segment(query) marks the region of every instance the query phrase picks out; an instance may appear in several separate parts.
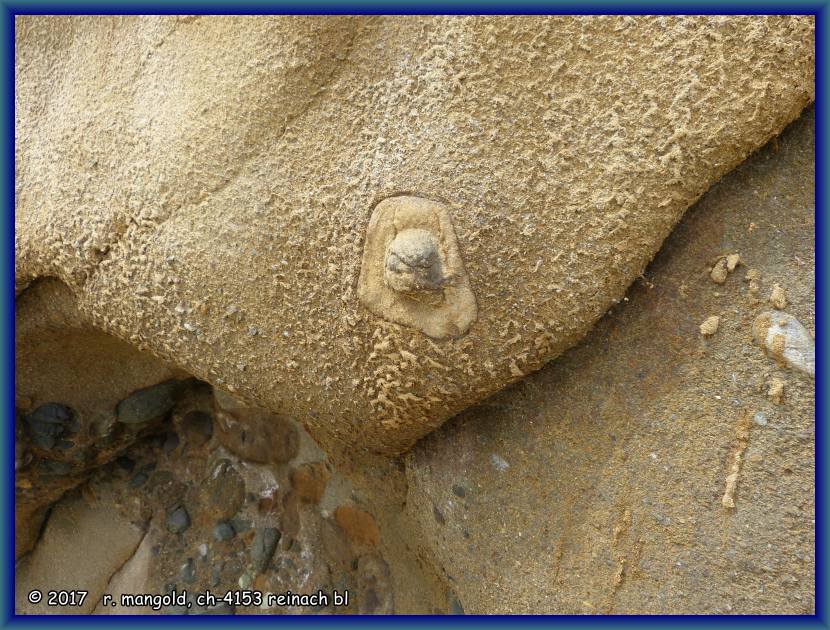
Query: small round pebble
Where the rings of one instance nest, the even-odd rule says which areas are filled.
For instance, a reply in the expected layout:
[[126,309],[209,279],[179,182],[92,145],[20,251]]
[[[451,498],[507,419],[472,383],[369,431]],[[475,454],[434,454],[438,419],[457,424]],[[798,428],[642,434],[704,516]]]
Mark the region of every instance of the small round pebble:
[[224,541],[229,540],[234,537],[236,533],[234,528],[228,521],[219,521],[213,529],[213,536],[216,541]]
[[184,507],[180,506],[171,511],[167,518],[167,527],[170,532],[175,533],[180,533],[186,530],[191,524],[189,515]]

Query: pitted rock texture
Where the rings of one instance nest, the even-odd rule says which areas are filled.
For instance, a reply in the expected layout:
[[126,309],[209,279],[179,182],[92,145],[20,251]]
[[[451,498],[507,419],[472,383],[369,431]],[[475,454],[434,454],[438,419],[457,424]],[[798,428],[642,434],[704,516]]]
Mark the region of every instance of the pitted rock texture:
[[[401,452],[452,415],[539,367],[579,340],[639,275],[686,208],[714,182],[791,121],[814,96],[813,18],[781,16],[333,17],[21,17],[16,17],[16,287],[19,292],[39,277],[55,276],[76,294],[84,320],[212,384],[276,413],[289,412],[325,444],[340,442],[389,453]],[[448,207],[478,308],[477,319],[463,338],[433,341],[421,331],[384,320],[361,305],[356,292],[363,245],[372,210],[382,200],[402,193],[440,201]]]

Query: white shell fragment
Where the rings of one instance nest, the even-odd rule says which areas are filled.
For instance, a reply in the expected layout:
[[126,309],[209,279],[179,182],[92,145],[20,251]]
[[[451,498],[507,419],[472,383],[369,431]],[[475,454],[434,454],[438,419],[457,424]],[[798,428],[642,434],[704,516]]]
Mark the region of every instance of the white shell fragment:
[[795,317],[781,311],[767,311],[758,316],[753,325],[753,337],[766,353],[780,363],[815,377],[815,341],[809,332]]

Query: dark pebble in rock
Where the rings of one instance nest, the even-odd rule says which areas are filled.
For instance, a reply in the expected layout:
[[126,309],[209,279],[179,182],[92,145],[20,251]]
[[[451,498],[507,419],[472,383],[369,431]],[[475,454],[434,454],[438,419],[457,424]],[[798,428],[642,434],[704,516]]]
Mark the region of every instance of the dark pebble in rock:
[[33,441],[37,446],[43,449],[50,449],[54,447],[57,440],[73,425],[74,411],[67,406],[57,403],[46,403],[24,417]]
[[135,467],[135,461],[130,458],[126,456],[121,456],[116,458],[115,462],[118,467],[127,472],[132,472]]
[[[259,463],[286,463],[297,455],[299,448],[299,434],[292,422],[282,417],[258,411],[253,411],[236,421],[228,414],[222,413],[217,415],[216,432],[218,441],[229,450],[244,460]],[[225,418],[225,426],[221,418]]]
[[174,432],[169,432],[166,436],[165,440],[162,446],[162,451],[165,453],[170,453],[175,450],[178,446],[180,442],[178,435]]
[[141,389],[133,393],[117,404],[117,421],[126,424],[141,424],[162,416],[169,412],[173,408],[180,385],[177,380],[169,380],[147,388]]
[[134,489],[141,487],[147,481],[148,477],[145,473],[138,473],[130,479],[129,486]]
[[230,523],[236,533],[242,533],[251,529],[251,522],[243,519],[231,519]]
[[233,517],[243,505],[245,497],[245,483],[241,475],[234,467],[230,461],[222,459],[218,462],[204,482],[202,490],[205,501],[209,506],[216,518],[223,520]]
[[181,423],[182,430],[189,446],[200,447],[209,441],[213,433],[213,421],[210,414],[200,411],[191,411],[184,416]]
[[260,528],[256,532],[251,549],[251,563],[254,570],[258,573],[262,573],[267,569],[281,536],[281,532],[275,528]]
[[190,519],[188,514],[184,507],[179,506],[169,513],[167,519],[167,527],[170,532],[175,533],[180,533],[186,530],[190,525]]
[[58,475],[67,475],[72,472],[73,466],[66,462],[50,460],[41,460],[41,468],[46,471],[47,474]]
[[221,521],[216,524],[213,530],[213,536],[216,541],[224,541],[232,539],[236,534],[233,526],[228,521]]
[[181,566],[180,573],[180,579],[187,583],[191,583],[195,582],[196,578],[195,570],[195,564],[192,558],[188,558],[185,563]]
[[460,498],[464,498],[466,494],[465,490],[462,486],[455,485],[452,489],[453,493]]

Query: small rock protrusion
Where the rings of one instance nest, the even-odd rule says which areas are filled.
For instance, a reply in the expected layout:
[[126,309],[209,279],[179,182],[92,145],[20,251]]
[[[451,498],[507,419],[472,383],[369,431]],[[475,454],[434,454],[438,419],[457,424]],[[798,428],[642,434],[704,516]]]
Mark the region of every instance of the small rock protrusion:
[[787,305],[786,291],[778,284],[775,284],[768,299],[769,303],[777,310],[783,310]]
[[243,477],[230,461],[222,458],[214,467],[202,485],[200,494],[204,503],[208,506],[210,511],[217,519],[226,520],[235,516],[244,503],[246,489]]
[[34,410],[24,418],[33,442],[38,447],[45,450],[51,449],[58,445],[65,434],[71,431],[74,425],[75,414],[73,410],[65,405],[57,403],[47,403]]
[[181,429],[188,446],[199,448],[209,441],[213,433],[213,421],[210,414],[200,411],[191,411],[182,418],[181,425]]
[[251,548],[251,564],[253,569],[258,573],[264,572],[267,568],[275,551],[277,545],[281,537],[281,533],[278,529],[271,527],[257,529]]
[[180,567],[180,577],[183,581],[187,583],[191,583],[195,582],[196,578],[196,570],[194,560],[191,558],[187,558],[186,562]]
[[373,547],[379,544],[380,536],[380,532],[373,517],[368,513],[350,505],[342,505],[337,507],[334,514],[335,520],[344,532],[349,540],[355,543]]
[[213,529],[213,538],[217,541],[226,541],[231,539],[236,535],[236,531],[231,523],[223,520],[218,522]]
[[412,228],[400,231],[390,243],[386,252],[384,276],[387,286],[400,293],[411,293],[432,292],[440,290],[446,281],[442,267],[439,241],[432,233],[424,229]]
[[126,424],[142,424],[165,415],[173,408],[179,388],[179,381],[169,380],[153,386],[138,390],[117,404],[116,418],[118,422]]
[[720,258],[713,267],[710,272],[710,277],[712,281],[718,284],[724,284],[728,276],[728,267],[726,258]]
[[710,337],[714,335],[717,331],[719,327],[720,320],[719,316],[714,315],[707,318],[699,327],[700,333],[705,337]]
[[780,405],[783,399],[785,382],[779,378],[772,378],[768,385],[767,397],[775,403]]
[[740,258],[739,254],[731,254],[720,257],[710,271],[710,277],[712,281],[718,284],[723,284],[727,280],[729,273],[733,271],[740,263]]
[[787,366],[815,377],[815,342],[813,338],[803,325],[793,316],[780,311],[768,311],[759,315],[753,324],[753,337],[766,353],[783,366]]
[[328,481],[331,475],[323,462],[316,462],[314,463],[306,463],[299,466],[292,472],[291,477],[292,486],[297,494],[299,499],[304,502],[315,504],[319,503],[323,496]]
[[745,275],[745,279],[749,284],[749,293],[756,297],[760,290],[760,273],[755,269],[749,269]]
[[189,515],[185,508],[182,506],[178,506],[168,514],[166,523],[168,531],[175,534],[179,534],[188,529],[191,523]]

